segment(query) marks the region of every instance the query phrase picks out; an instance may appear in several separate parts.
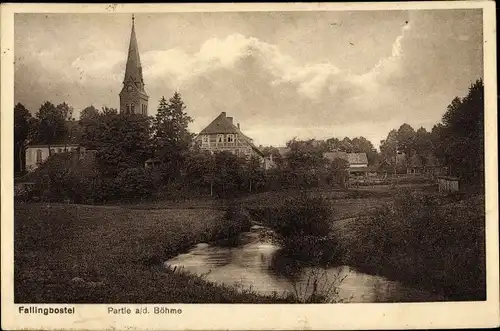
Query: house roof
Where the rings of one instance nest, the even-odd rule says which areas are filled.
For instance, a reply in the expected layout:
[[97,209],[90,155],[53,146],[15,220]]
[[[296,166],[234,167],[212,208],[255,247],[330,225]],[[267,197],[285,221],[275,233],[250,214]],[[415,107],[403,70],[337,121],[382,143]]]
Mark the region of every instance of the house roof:
[[348,153],[347,156],[349,164],[368,164],[366,153]]
[[212,122],[199,133],[198,137],[202,135],[217,134],[231,134],[229,133],[237,134],[245,140],[252,148],[255,151],[260,155],[263,156],[262,151],[255,146],[252,139],[241,132],[239,128],[233,124],[233,117],[226,117],[226,112],[221,112],[221,114],[215,118]]
[[324,157],[328,159],[329,160],[333,160],[336,158],[344,159],[344,160],[348,161],[350,165],[359,164],[368,164],[366,153],[350,153],[339,151],[335,151],[333,152],[328,152],[324,153]]
[[240,131],[237,127],[233,125],[231,118],[226,117],[226,112],[223,112],[218,116],[206,127],[200,132],[200,135],[209,134],[219,134],[236,133],[240,133]]

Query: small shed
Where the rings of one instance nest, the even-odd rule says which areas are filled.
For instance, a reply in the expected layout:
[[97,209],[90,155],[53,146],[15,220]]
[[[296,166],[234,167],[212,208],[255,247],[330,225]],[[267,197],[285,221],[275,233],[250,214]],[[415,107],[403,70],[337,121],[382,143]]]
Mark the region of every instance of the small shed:
[[459,178],[455,177],[447,176],[439,176],[438,178],[438,182],[439,192],[457,192],[459,189]]
[[150,169],[155,169],[160,167],[161,165],[161,161],[159,159],[153,158],[151,158],[145,161],[145,168]]

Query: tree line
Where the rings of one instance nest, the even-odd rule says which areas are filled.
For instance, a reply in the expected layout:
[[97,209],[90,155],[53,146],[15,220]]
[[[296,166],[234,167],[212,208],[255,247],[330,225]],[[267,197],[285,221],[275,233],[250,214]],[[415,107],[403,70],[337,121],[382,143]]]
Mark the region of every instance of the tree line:
[[446,111],[442,117],[441,122],[434,125],[430,132],[422,127],[415,131],[411,126],[406,123],[400,126],[398,130],[392,130],[388,133],[387,138],[381,141],[380,148],[380,159],[388,161],[392,166],[397,167],[397,154],[403,154],[407,163],[411,156],[419,159],[422,164],[428,163],[434,157],[440,165],[446,167],[445,174],[458,177],[466,185],[481,187],[484,183],[484,88],[483,81],[479,79],[469,87],[468,94],[464,97],[455,97],[448,106]]
[[[97,178],[88,179],[95,185],[100,185],[102,191],[119,192],[109,195],[109,199],[120,195],[119,191],[129,190],[132,197],[135,192],[177,192],[184,189],[223,196],[245,192],[292,187],[311,187],[323,184],[345,186],[347,164],[345,160],[326,160],[323,153],[330,151],[342,151],[350,153],[366,153],[369,165],[376,166],[384,161],[395,166],[398,154],[419,157],[425,165],[426,158],[434,156],[449,168],[449,174],[459,176],[468,182],[478,184],[484,179],[483,127],[484,107],[483,96],[484,90],[482,81],[478,80],[470,87],[467,97],[453,99],[440,122],[429,132],[423,127],[415,131],[411,126],[405,123],[397,130],[391,130],[386,139],[382,140],[379,153],[370,141],[363,137],[302,141],[293,139],[286,144],[290,151],[284,157],[276,147],[266,147],[261,150],[266,157],[272,156],[276,166],[274,170],[264,171],[258,158],[245,159],[227,152],[211,154],[199,150],[193,143],[194,136],[187,127],[194,120],[186,113],[186,106],[177,91],[168,101],[163,96],[159,102],[156,115],[148,117],[140,115],[118,113],[116,109],[104,107],[100,110],[91,105],[82,110],[78,121],[73,118],[73,108],[65,103],[55,105],[46,101],[34,115],[20,103],[14,107],[14,159],[16,171],[20,171],[26,144],[43,144],[76,143],[88,149],[97,150]],[[162,166],[152,174],[144,168],[144,162],[152,157]]]

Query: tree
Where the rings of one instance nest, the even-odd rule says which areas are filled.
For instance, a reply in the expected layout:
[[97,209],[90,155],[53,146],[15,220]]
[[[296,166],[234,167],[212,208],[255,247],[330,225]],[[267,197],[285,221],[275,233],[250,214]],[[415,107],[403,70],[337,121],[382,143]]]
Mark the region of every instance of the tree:
[[416,131],[414,147],[416,153],[420,158],[424,165],[428,157],[433,151],[433,147],[432,142],[431,135],[423,126]]
[[248,182],[249,188],[249,192],[255,191],[257,189],[262,185],[265,180],[265,176],[263,168],[261,166],[259,158],[255,156],[251,156],[248,160],[244,160],[245,164],[244,174]]
[[406,123],[402,124],[397,132],[396,141],[397,139],[397,148],[398,152],[404,153],[407,158],[411,157],[415,148],[415,144],[416,132],[411,126]]
[[214,191],[221,197],[232,196],[238,192],[244,182],[243,175],[242,162],[237,156],[230,152],[226,151],[214,153],[214,163],[213,167],[214,171],[213,173],[214,177]]
[[174,177],[178,176],[178,172],[188,150],[192,142],[193,136],[188,129],[188,124],[192,122],[192,118],[185,112],[186,107],[179,93],[175,92],[168,102],[163,96],[160,101],[157,114],[153,121],[152,127],[153,131],[153,143],[155,156],[159,158],[162,163],[166,177]]
[[380,148],[382,157],[387,161],[394,165],[395,165],[396,161],[396,154],[398,150],[397,130],[391,130],[388,134],[387,138],[386,139],[381,141],[380,144]]
[[353,144],[350,138],[346,137],[344,137],[344,138],[339,144],[339,150],[342,151],[349,153],[353,152]]
[[105,115],[116,115],[118,114],[118,110],[114,108],[110,108],[106,106],[102,107],[102,113]]
[[36,115],[38,122],[38,133],[37,142],[49,145],[49,155],[51,155],[51,150],[50,145],[60,142],[67,136],[67,128],[65,122],[69,111],[67,107],[61,105],[57,107],[47,100],[40,108]]
[[14,108],[14,167],[15,171],[22,171],[24,162],[24,157],[23,153],[26,142],[30,135],[32,122],[32,117],[30,111],[24,107],[21,103],[17,103]]
[[484,86],[482,80],[478,80],[469,87],[468,95],[461,99],[457,97],[453,99],[442,119],[441,123],[434,127],[432,133],[433,139],[436,145],[436,152],[440,158],[442,158],[450,169],[450,174],[460,177],[464,183],[476,186],[482,186],[484,182]]
[[208,152],[201,151],[199,152],[195,152],[189,153],[186,157],[184,164],[185,181],[191,188],[206,187],[210,186],[211,197],[213,193],[214,171],[213,163],[215,158]]
[[329,180],[330,184],[337,183],[341,188],[345,188],[347,184],[349,163],[345,160],[340,158],[334,158],[328,165],[328,171],[330,175]]
[[99,110],[92,105],[83,109],[80,114],[80,121],[90,121],[95,120],[98,118],[99,114]]
[[308,169],[312,170],[324,166],[326,161],[323,156],[323,146],[313,144],[313,140],[300,141],[295,139],[288,142],[286,146],[290,148],[290,150],[286,157],[288,166],[293,170],[304,169]]
[[327,151],[331,152],[339,149],[340,144],[340,140],[337,138],[333,137],[326,140],[326,147]]
[[120,172],[128,168],[143,167],[146,160],[151,156],[150,139],[150,118],[136,114],[117,114],[111,111],[100,115],[94,133],[95,139],[92,145],[97,151],[98,160],[101,171],[105,176],[110,177],[116,176]]
[[96,148],[97,138],[97,128],[99,124],[101,117],[101,113],[93,106],[89,106],[82,110],[80,114],[79,124],[81,132],[80,144],[87,148],[92,149]]
[[56,107],[63,117],[65,121],[69,121],[74,120],[73,115],[73,111],[75,110],[71,106],[64,102],[63,102]]

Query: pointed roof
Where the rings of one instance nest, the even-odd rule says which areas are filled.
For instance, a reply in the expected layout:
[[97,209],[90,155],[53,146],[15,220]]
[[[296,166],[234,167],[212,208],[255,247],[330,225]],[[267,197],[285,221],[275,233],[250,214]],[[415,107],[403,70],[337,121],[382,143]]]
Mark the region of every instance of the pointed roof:
[[238,134],[258,153],[262,155],[262,151],[255,146],[252,139],[242,133],[240,129],[232,123],[233,117],[226,117],[226,112],[221,112],[221,114],[215,118],[212,122],[199,133],[198,137],[203,135],[218,134],[228,134],[232,133],[234,134]]
[[131,78],[135,83],[139,82],[143,84],[142,70],[137,40],[135,32],[134,16],[132,16],[132,27],[129,48],[125,74],[124,81]]

